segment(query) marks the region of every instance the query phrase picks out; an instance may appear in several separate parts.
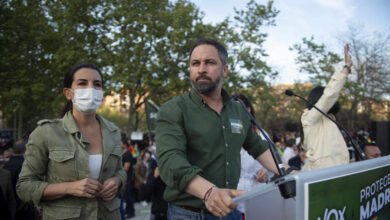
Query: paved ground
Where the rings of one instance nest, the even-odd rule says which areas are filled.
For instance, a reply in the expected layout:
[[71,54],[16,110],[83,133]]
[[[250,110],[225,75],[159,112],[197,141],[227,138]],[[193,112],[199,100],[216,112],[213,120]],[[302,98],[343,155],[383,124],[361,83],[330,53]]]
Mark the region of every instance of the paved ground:
[[127,218],[126,220],[150,220],[151,214],[151,203],[147,203],[149,204],[146,206],[142,206],[141,203],[136,203],[134,204],[135,212],[135,217],[131,218]]

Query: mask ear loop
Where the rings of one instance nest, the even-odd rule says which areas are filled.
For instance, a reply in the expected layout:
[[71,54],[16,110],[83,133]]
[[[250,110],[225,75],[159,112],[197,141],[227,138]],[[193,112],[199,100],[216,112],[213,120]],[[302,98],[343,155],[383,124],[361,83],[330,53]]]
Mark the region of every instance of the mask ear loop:
[[72,101],[73,104],[74,102],[75,91],[71,88],[65,88],[67,89],[73,93],[73,98],[69,100]]

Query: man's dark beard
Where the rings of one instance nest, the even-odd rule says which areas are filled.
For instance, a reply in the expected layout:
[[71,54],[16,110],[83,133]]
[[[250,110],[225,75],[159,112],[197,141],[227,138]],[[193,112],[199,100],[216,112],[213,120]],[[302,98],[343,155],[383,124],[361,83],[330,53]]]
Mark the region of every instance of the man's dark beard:
[[[222,73],[221,76],[217,78],[215,82],[212,81],[208,76],[202,75],[196,78],[195,81],[191,81],[193,87],[201,94],[207,95],[210,94],[215,91],[218,87],[222,78]],[[204,81],[198,82],[199,79],[207,79],[210,81]]]

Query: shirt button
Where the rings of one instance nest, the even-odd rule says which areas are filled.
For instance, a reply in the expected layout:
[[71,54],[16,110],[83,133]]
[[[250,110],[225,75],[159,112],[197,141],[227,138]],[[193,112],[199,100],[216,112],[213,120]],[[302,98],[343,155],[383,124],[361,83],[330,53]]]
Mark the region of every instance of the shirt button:
[[228,144],[225,144],[226,147],[228,147]]
[[230,184],[228,183],[230,182],[226,181],[226,185]]
[[222,126],[223,129],[225,129],[225,126]]
[[229,165],[229,162],[226,162],[226,165]]

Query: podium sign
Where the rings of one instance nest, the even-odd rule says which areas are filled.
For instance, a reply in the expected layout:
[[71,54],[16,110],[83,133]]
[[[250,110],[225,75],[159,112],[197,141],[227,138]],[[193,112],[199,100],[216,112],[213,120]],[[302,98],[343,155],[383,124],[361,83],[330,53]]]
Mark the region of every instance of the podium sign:
[[349,175],[329,178],[329,179],[305,183],[306,196],[305,201],[305,219],[327,220],[328,219],[358,219],[362,220],[367,219],[390,219],[390,165]]
[[[369,219],[386,220],[390,220],[390,156],[385,157],[363,161],[311,171],[302,172],[284,177],[279,181],[261,185],[252,189],[247,193],[232,199],[244,208],[245,220],[294,220],[364,220]],[[293,198],[285,199],[281,196],[278,185],[295,180],[296,190],[296,196]]]

